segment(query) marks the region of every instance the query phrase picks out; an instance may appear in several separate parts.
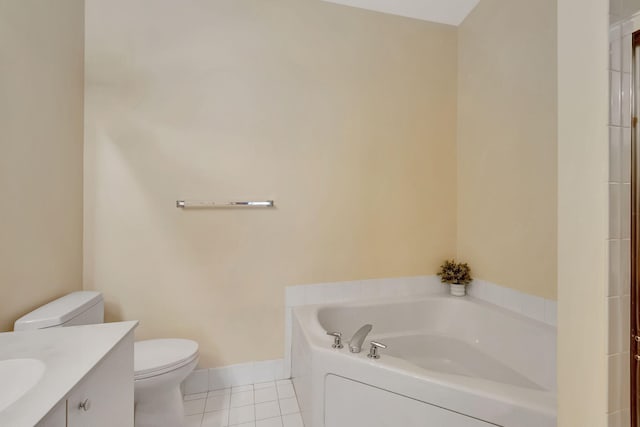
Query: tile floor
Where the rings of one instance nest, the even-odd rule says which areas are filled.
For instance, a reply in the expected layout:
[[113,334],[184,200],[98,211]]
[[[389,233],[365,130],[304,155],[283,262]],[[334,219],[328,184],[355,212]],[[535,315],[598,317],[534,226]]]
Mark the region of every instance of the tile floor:
[[304,427],[294,389],[290,380],[282,380],[280,381],[270,382],[248,385],[184,396],[184,403],[186,419],[185,427],[225,427],[229,426],[246,427]]

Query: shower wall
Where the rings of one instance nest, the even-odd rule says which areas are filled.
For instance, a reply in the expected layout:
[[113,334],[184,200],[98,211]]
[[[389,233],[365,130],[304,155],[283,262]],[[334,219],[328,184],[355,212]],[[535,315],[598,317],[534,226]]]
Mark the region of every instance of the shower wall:
[[609,272],[607,300],[609,323],[608,358],[609,374],[608,422],[610,427],[629,426],[630,389],[629,355],[630,316],[630,225],[631,175],[631,90],[632,86],[631,63],[632,51],[631,34],[633,27],[630,20],[616,22],[610,29],[610,58],[609,65],[610,87],[609,148]]

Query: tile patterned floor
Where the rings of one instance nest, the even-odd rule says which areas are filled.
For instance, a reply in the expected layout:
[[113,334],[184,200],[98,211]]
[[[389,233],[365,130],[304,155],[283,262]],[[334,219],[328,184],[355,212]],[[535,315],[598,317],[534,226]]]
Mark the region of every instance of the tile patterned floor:
[[184,396],[184,403],[186,419],[185,427],[304,427],[294,389],[290,380],[283,380],[279,381],[248,385]]

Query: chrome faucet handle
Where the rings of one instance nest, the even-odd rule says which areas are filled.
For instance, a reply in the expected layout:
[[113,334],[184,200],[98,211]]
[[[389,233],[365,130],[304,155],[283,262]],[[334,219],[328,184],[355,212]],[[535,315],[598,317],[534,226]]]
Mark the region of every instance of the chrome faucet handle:
[[369,358],[377,359],[381,358],[378,352],[380,348],[385,349],[387,348],[387,345],[374,341],[370,342],[371,346],[370,351],[368,355]]
[[327,335],[335,337],[334,338],[334,342],[332,346],[332,348],[336,349],[340,349],[343,348],[342,339],[342,333],[340,332],[327,332]]

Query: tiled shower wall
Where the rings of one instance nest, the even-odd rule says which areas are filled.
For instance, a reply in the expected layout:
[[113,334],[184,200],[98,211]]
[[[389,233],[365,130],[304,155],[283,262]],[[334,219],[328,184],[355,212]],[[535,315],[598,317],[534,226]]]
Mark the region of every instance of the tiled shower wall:
[[630,20],[610,26],[610,103],[609,135],[609,200],[610,204],[609,235],[609,283],[607,297],[609,321],[608,361],[609,371],[608,404],[608,427],[618,427],[629,426],[629,384],[630,288],[630,223],[631,139],[631,119],[632,51],[631,34],[634,26]]

